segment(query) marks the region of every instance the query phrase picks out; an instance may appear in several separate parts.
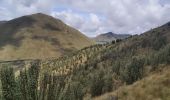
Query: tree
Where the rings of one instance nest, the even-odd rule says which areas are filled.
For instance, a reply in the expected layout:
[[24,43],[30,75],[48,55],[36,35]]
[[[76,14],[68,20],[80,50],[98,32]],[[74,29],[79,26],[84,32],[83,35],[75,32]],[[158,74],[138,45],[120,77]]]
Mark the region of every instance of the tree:
[[118,43],[122,41],[122,39],[116,39],[116,43]]
[[114,40],[110,43],[115,44],[116,42],[116,40]]

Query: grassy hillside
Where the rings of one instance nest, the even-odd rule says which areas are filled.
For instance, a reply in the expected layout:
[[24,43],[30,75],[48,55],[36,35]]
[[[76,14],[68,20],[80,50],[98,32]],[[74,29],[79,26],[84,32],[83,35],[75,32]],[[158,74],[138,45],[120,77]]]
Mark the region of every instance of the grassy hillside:
[[108,93],[99,97],[97,97],[93,100],[113,100],[114,97],[115,99],[116,100],[169,100],[170,96],[170,67],[168,66],[166,66],[167,68],[160,70],[149,76],[139,81],[138,81],[131,85],[127,86],[123,86],[114,92],[112,93]]
[[89,46],[93,44],[93,42],[81,33],[75,29],[72,28],[62,22],[61,20],[53,18],[53,17],[39,13],[37,14],[36,14],[25,16],[11,20],[1,24],[0,27],[0,51],[1,57],[0,55],[0,60],[6,60],[27,59],[35,59],[57,57],[64,55],[73,51],[78,50],[84,47]]
[[[160,71],[165,68],[166,70],[170,64],[169,57],[170,59],[170,24],[169,23],[157,28],[149,31],[143,34],[134,36],[121,41],[113,42],[109,44],[99,45],[94,45],[80,50],[68,55],[58,58],[54,58],[37,61],[33,61],[25,65],[27,69],[21,68],[20,72],[15,73],[16,77],[11,76],[10,78],[17,81],[12,83],[23,85],[23,87],[11,86],[12,88],[16,88],[16,91],[21,89],[23,91],[17,91],[22,95],[19,95],[14,92],[10,93],[18,96],[15,98],[21,98],[23,99],[28,97],[33,98],[38,98],[38,100],[81,100],[83,99],[88,100],[92,98],[95,98],[106,93],[116,91],[122,87],[134,84],[136,82],[146,78],[152,77],[153,73]],[[5,83],[6,81],[4,77],[9,76],[13,74],[8,75],[8,72],[12,73],[13,72],[10,68],[8,69],[3,69],[1,75],[1,80]],[[14,65],[7,62],[2,64],[2,67],[8,66],[12,66]],[[165,95],[170,93],[164,88],[162,88],[165,92]],[[36,91],[32,91],[32,89],[26,90],[31,87]],[[5,85],[1,85],[6,89]],[[8,88],[7,91],[12,92]],[[152,89],[147,90],[152,92]],[[159,77],[155,78],[159,80]],[[162,96],[166,98],[166,95]],[[28,82],[30,84],[25,84]]]

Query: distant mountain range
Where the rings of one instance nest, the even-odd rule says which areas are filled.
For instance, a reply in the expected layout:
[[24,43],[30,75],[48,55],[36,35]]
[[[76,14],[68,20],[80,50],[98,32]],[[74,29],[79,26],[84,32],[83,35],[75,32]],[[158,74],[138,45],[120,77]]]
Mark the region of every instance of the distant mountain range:
[[6,22],[8,21],[0,21],[0,25]]
[[47,15],[40,13],[24,16],[8,21],[1,21],[0,24],[0,51],[1,57],[0,55],[0,60],[6,60],[27,59],[36,59],[54,57],[58,57],[62,55],[64,55],[73,51],[78,50],[84,47],[89,46],[93,44],[92,40],[91,40],[82,34],[82,33],[75,29],[67,25],[60,20]]
[[130,37],[128,36],[132,36],[128,34],[116,34],[112,32],[108,32],[108,33],[101,34],[97,36],[94,38],[93,37],[94,41],[97,41],[95,42],[101,44],[110,42],[117,39],[124,39]]

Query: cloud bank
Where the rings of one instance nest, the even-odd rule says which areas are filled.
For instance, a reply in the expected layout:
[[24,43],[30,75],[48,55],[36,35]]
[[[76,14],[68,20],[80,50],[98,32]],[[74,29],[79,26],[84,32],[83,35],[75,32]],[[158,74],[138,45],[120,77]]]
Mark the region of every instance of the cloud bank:
[[95,36],[98,34],[110,31],[117,33],[119,33],[138,34],[150,29],[161,25],[169,21],[170,21],[170,1],[168,0],[1,0],[0,3],[0,20],[7,20],[21,16],[26,14],[30,14],[40,12],[51,15],[62,20],[69,25],[76,28],[85,34],[89,36]]

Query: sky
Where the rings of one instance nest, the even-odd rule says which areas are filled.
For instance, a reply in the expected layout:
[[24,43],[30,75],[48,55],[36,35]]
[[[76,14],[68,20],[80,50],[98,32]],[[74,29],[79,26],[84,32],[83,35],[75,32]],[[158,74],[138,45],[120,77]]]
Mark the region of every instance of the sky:
[[39,13],[39,12],[47,14],[59,19],[60,19],[67,24],[77,29],[86,35],[90,37],[93,37],[99,34],[109,32],[113,32],[119,34],[139,34],[144,32],[152,28],[154,28],[166,23],[170,21],[170,0],[0,0],[0,20],[9,20],[25,15],[27,15],[35,13]]

